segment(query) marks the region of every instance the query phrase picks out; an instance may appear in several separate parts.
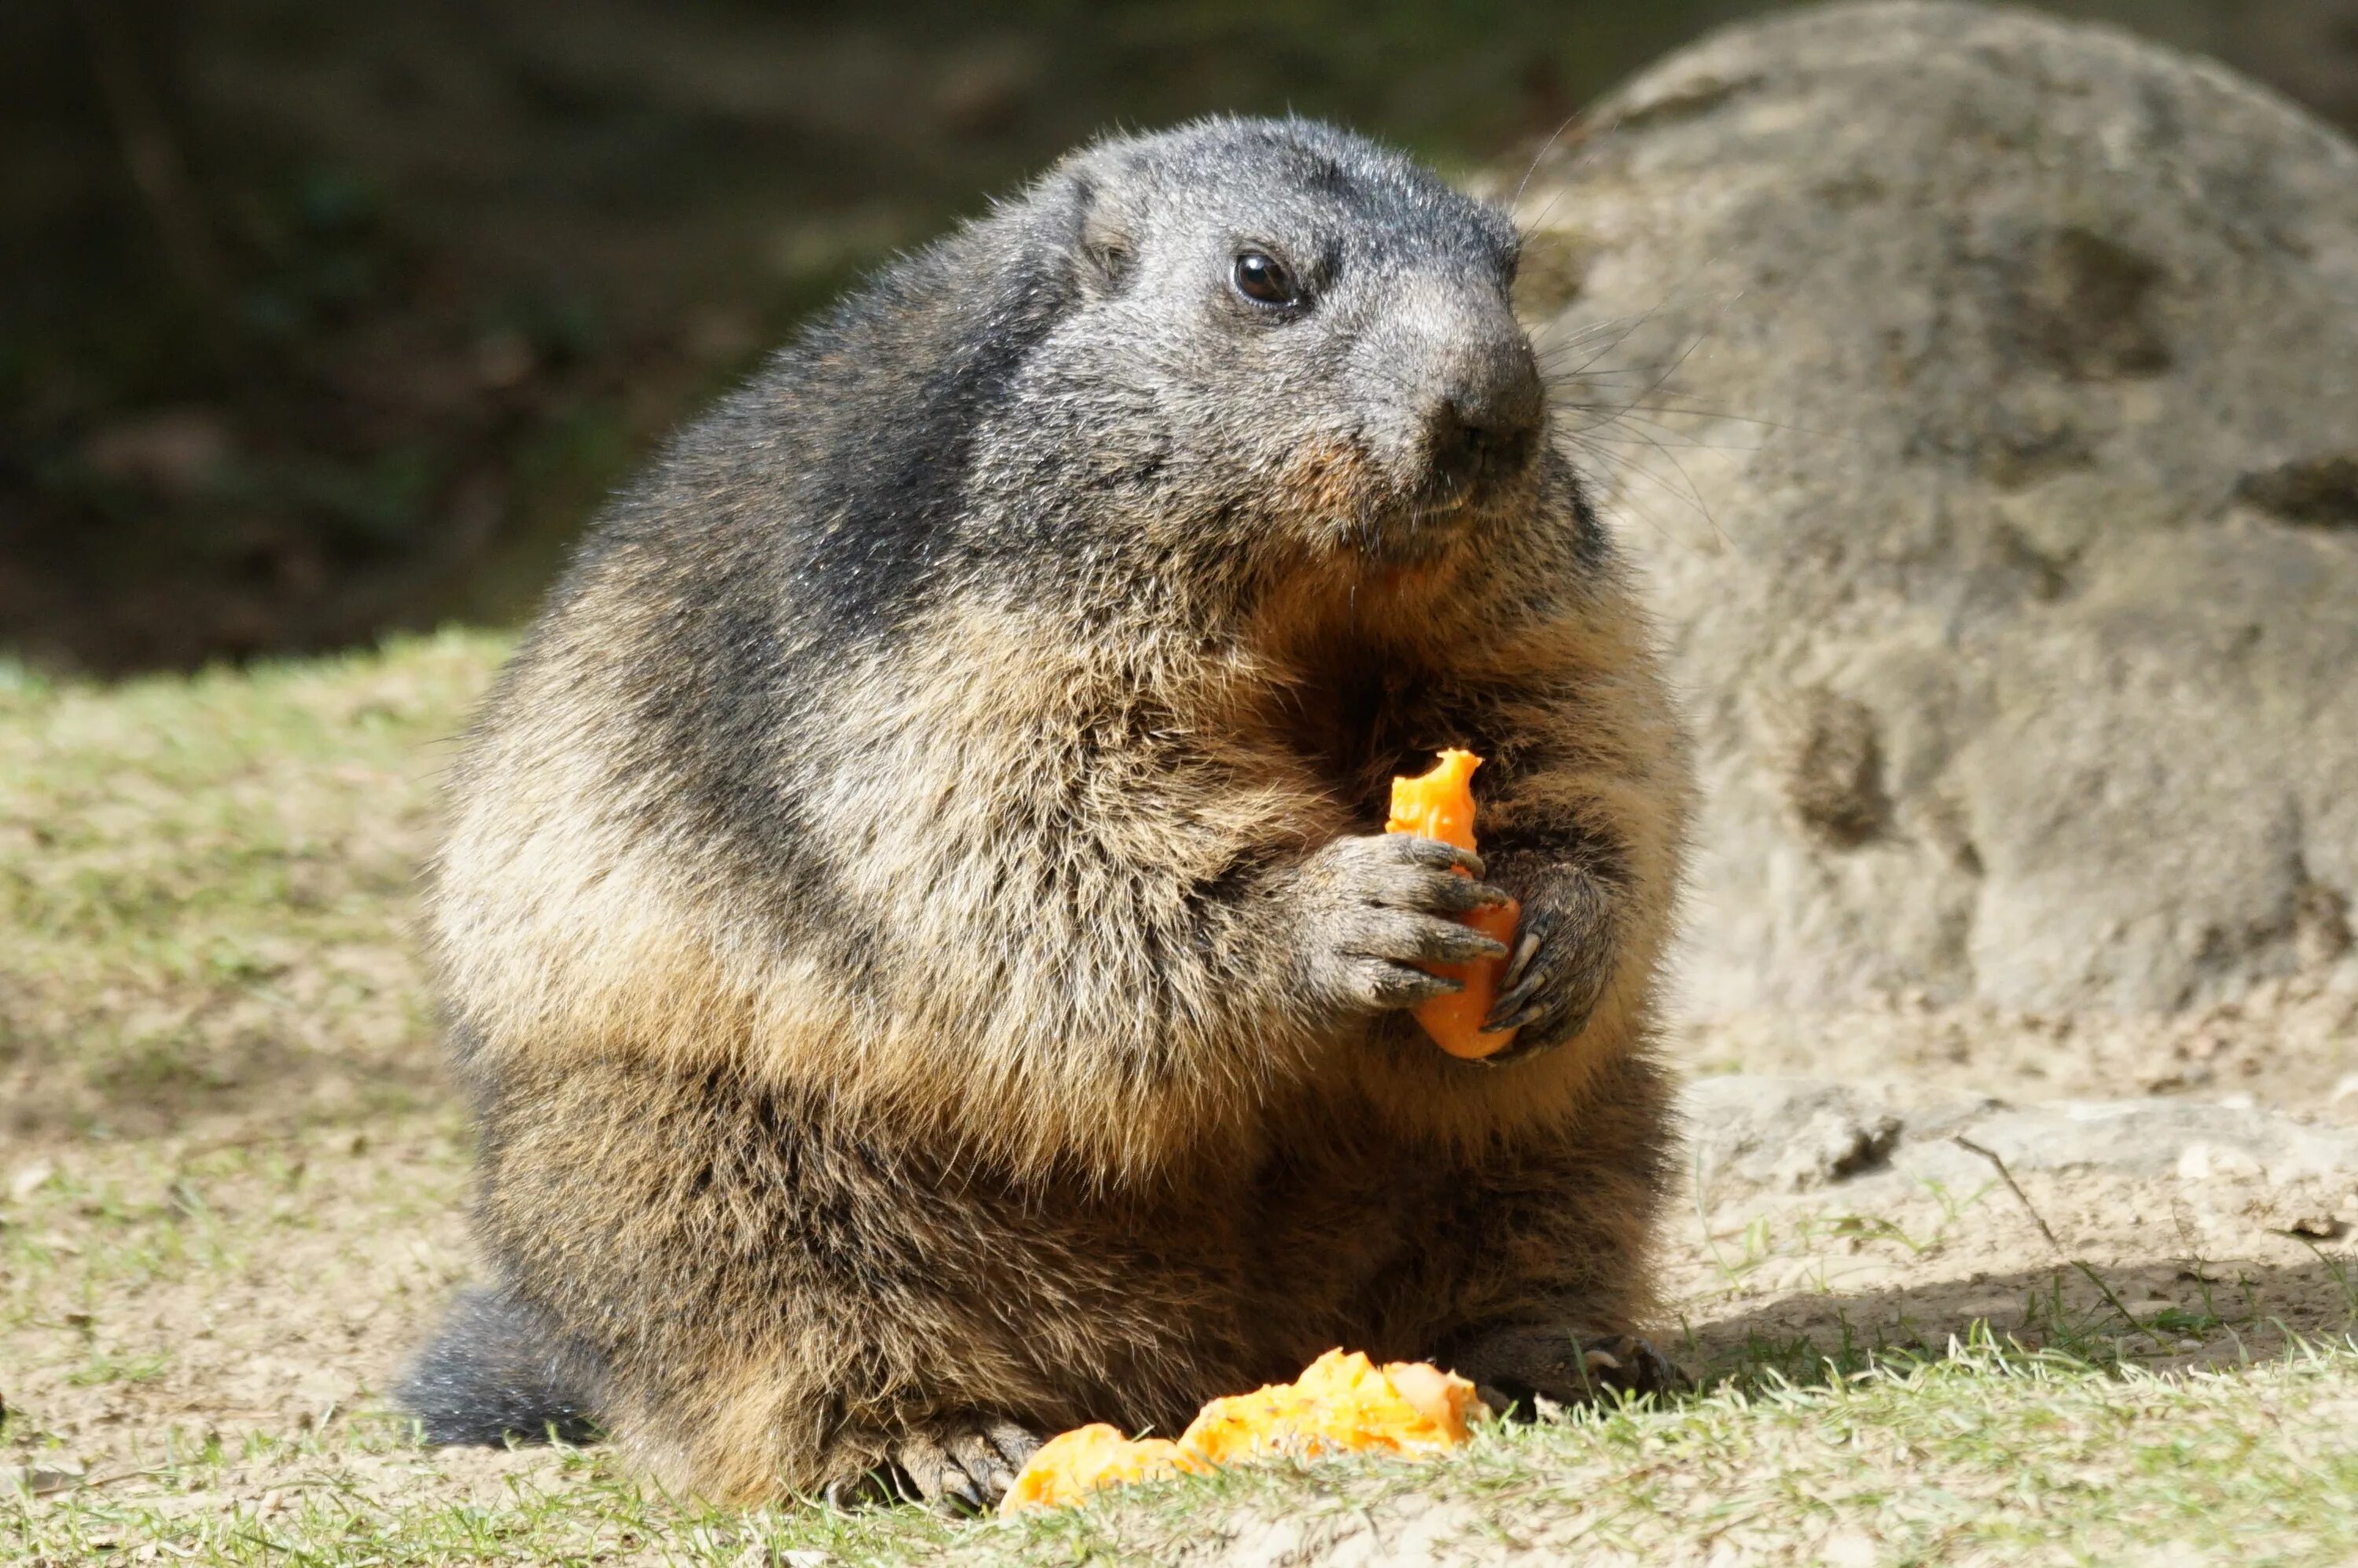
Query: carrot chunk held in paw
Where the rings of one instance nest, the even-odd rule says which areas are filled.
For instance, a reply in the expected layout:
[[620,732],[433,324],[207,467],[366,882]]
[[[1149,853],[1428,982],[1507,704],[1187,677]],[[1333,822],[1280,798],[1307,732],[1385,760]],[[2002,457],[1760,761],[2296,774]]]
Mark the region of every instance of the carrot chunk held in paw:
[[[1476,850],[1470,778],[1482,760],[1463,749],[1443,750],[1436,765],[1423,775],[1394,778],[1388,832],[1414,834],[1441,840],[1470,852]],[[1506,958],[1428,966],[1428,972],[1462,982],[1462,990],[1421,1003],[1413,1012],[1430,1037],[1447,1054],[1464,1059],[1483,1059],[1510,1045],[1516,1031],[1483,1033],[1480,1027],[1497,999]],[[1461,923],[1511,947],[1520,915],[1520,903],[1510,900],[1505,904],[1475,910],[1458,917]]]
[[1150,1438],[1132,1441],[1109,1423],[1093,1423],[1060,1434],[1047,1442],[1031,1457],[1001,1503],[1002,1515],[1075,1504],[1089,1492],[1107,1486],[1137,1481],[1183,1472],[1201,1473],[1208,1468],[1205,1462],[1169,1440]]
[[1099,1487],[1180,1472],[1205,1473],[1217,1465],[1271,1456],[1313,1457],[1352,1451],[1420,1454],[1451,1448],[1469,1439],[1471,1422],[1486,1414],[1470,1382],[1424,1363],[1397,1363],[1376,1368],[1363,1354],[1334,1350],[1323,1355],[1296,1381],[1210,1401],[1176,1443],[1155,1439],[1130,1440],[1102,1422],[1063,1433],[1044,1445],[1026,1465],[1000,1506],[1004,1516],[1075,1502]]

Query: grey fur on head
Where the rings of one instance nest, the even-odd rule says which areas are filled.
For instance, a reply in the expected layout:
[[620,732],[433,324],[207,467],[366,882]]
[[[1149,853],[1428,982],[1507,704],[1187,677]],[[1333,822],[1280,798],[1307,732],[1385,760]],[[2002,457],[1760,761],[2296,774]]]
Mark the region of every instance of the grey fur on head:
[[[1098,455],[1100,475],[1113,482],[1152,469],[1156,522],[1275,509],[1268,523],[1321,537],[1412,545],[1413,510],[1446,506],[1464,480],[1468,432],[1495,432],[1507,460],[1526,456],[1543,411],[1536,364],[1509,304],[1519,240],[1506,215],[1450,188],[1427,170],[1367,140],[1314,123],[1215,120],[1142,138],[1108,142],[1068,159],[1029,199],[1072,215],[1079,298],[1032,353],[1011,405],[1038,437],[1011,443],[1021,449],[1053,442]],[[1278,481],[1306,450],[1346,456],[1372,471],[1326,505],[1307,505]],[[1233,285],[1235,259],[1254,253],[1274,257],[1299,288],[1300,303],[1273,308],[1249,301]]]
[[[699,485],[763,452],[763,475],[829,524],[826,569],[809,581],[847,626],[867,631],[905,620],[963,579],[1018,591],[1134,598],[1140,585],[1210,577],[1231,597],[1239,573],[1283,572],[1302,548],[1415,560],[1474,521],[1478,503],[1514,501],[1545,414],[1537,368],[1507,300],[1519,245],[1507,216],[1370,141],[1314,122],[1211,119],[1156,135],[1105,140],[1068,157],[1018,197],[886,272],[821,323],[679,448],[674,480]],[[1265,253],[1285,265],[1304,297],[1295,307],[1257,307],[1232,286],[1238,255]],[[647,508],[667,517],[675,490]]]

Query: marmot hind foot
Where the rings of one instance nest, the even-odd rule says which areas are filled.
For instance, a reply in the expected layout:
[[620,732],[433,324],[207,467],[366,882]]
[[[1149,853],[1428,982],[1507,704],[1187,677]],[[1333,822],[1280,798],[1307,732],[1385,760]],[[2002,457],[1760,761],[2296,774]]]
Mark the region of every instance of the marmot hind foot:
[[998,1504],[1043,1439],[1016,1422],[972,1418],[947,1422],[904,1437],[892,1447],[887,1465],[855,1479],[830,1484],[824,1495],[830,1505],[841,1508],[897,1502],[922,1502],[949,1516],[986,1512]]
[[1628,1334],[1590,1335],[1562,1325],[1526,1325],[1500,1330],[1476,1341],[1447,1361],[1453,1371],[1475,1383],[1486,1404],[1501,1414],[1510,1411],[1527,1420],[1538,1416],[1541,1400],[1563,1406],[1592,1404],[1624,1394],[1666,1395],[1684,1390],[1689,1381],[1677,1367],[1642,1337]]

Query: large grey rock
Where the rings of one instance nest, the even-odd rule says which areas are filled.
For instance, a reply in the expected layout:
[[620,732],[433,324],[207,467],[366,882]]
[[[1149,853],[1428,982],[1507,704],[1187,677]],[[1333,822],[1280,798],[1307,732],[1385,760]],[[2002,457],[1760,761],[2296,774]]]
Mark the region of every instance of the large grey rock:
[[1672,58],[1606,103],[1578,143],[1544,159],[1522,196],[1528,297],[1624,535],[1646,559],[1698,731],[1706,789],[1684,972],[1699,1010],[1832,1003],[1905,988],[2029,1009],[2183,1007],[2309,962],[2357,976],[2346,915],[2358,874],[2358,150],[2284,102],[2218,68],[2094,28],[1957,5],[1904,4],[1823,8],[1729,30]]

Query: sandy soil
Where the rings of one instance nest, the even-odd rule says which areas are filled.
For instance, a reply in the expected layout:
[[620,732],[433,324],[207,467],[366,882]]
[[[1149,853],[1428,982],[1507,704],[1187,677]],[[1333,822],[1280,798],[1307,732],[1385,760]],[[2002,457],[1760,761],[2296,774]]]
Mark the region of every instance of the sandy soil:
[[[1920,1342],[1934,1349],[1980,1319],[2033,1343],[2071,1324],[2120,1336],[2125,1350],[2159,1365],[2273,1354],[2290,1334],[2340,1336],[2351,1324],[2358,1273],[2338,1257],[2358,1199],[2336,1194],[2340,1216],[2311,1237],[2283,1233],[2281,1214],[2260,1195],[2229,1181],[2081,1173],[2027,1174],[2012,1188],[1994,1171],[1972,1185],[1936,1191],[1889,1179],[1842,1183],[1799,1194],[1718,1188],[1675,1220],[1665,1249],[1675,1309],[1692,1335],[1687,1354],[1706,1366],[1747,1344],[1806,1336],[1824,1346]],[[2268,982],[2244,1000],[2177,1016],[2032,1016],[1906,1003],[1819,1015],[1768,1014],[1690,1022],[1674,1035],[1674,1054],[1691,1075],[1741,1071],[1881,1085],[1904,1100],[1980,1094],[2019,1104],[2154,1097],[2266,1106],[2330,1126],[2358,1123],[2358,995],[2313,974]],[[2183,1334],[2138,1328],[2157,1319],[2189,1325]],[[2109,1301],[2079,1265],[2091,1265],[2117,1300]]]
[[2162,1095],[2215,1100],[2241,1095],[2299,1115],[2358,1123],[2358,992],[2324,968],[2264,982],[2243,999],[2173,1015],[2038,1015],[1905,1001],[1823,1013],[1771,1012],[1689,1021],[1673,1032],[1673,1054],[1691,1074],[1744,1071],[1849,1080],[1890,1080],[1926,1093],[1942,1090],[1985,1093],[2017,1101]]

